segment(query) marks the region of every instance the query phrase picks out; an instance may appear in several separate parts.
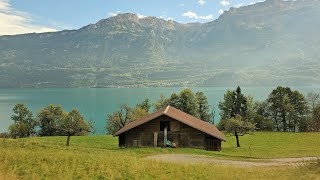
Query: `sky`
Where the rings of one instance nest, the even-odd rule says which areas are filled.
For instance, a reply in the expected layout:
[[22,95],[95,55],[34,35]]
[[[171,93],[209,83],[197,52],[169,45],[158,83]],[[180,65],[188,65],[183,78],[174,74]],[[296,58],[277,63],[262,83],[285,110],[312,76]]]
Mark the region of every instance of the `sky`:
[[216,19],[225,11],[232,7],[238,7],[250,5],[264,0],[157,0],[159,1],[151,0],[0,0],[0,35],[9,35],[38,32],[46,32],[57,31],[67,29],[78,29],[86,25],[95,23],[100,20],[122,13],[133,13],[137,14],[142,18],[146,16],[153,16],[167,20],[173,20],[181,23],[198,22],[207,22]]

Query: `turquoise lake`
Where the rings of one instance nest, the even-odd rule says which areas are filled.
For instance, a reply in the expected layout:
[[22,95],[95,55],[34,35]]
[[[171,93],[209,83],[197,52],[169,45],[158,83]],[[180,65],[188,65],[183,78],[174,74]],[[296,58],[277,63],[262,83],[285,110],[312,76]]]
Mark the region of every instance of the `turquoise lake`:
[[[18,103],[24,103],[32,110],[35,117],[41,108],[45,107],[50,104],[61,104],[67,112],[74,108],[78,109],[87,120],[91,119],[95,122],[95,126],[97,130],[97,134],[104,134],[105,121],[107,114],[116,110],[121,105],[119,104],[127,103],[132,106],[146,98],[150,99],[152,103],[159,99],[160,94],[164,94],[166,97],[170,96],[173,92],[177,93],[183,89],[182,87],[180,88],[61,88],[39,89],[0,89],[0,132],[7,131],[8,126],[13,122],[10,119],[14,105]],[[204,92],[208,99],[210,105],[215,105],[216,112],[216,121],[219,120],[217,103],[222,100],[225,92],[229,89],[235,89],[235,87],[196,87],[191,89],[195,92],[200,91]],[[242,87],[243,94],[253,96],[255,100],[262,100],[266,99],[268,95],[275,87]],[[293,90],[298,90],[306,95],[309,92],[320,92],[320,87],[294,87]]]

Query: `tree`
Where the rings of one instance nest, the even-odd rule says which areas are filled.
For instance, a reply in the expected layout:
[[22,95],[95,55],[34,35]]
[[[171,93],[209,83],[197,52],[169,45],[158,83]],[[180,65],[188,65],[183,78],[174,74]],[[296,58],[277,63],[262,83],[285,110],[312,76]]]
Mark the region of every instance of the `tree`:
[[247,98],[242,94],[241,90],[242,89],[238,86],[235,92],[236,92],[236,94],[234,106],[232,112],[232,117],[237,117],[235,116],[240,115],[242,117],[246,117],[247,115]]
[[[197,113],[199,118],[204,121],[209,122],[213,122],[214,124],[213,115],[214,109],[211,110],[213,111],[210,114],[210,107],[208,103],[207,97],[205,96],[203,92],[196,92],[195,96],[196,96],[197,105],[198,113]],[[212,108],[215,108],[213,107]]]
[[149,111],[151,107],[150,100],[147,98],[145,98],[143,102],[137,104],[136,107],[143,109],[147,112],[149,112]]
[[59,135],[57,131],[58,131],[57,124],[63,117],[63,113],[64,113],[63,109],[61,105],[56,106],[52,104],[49,105],[49,106],[41,110],[37,115],[40,128],[40,135],[43,136],[50,136]]
[[304,97],[301,93],[297,91],[293,91],[288,87],[283,87],[279,86],[271,92],[267,100],[267,101],[269,105],[269,110],[275,126],[278,131],[296,131],[296,128],[299,127],[299,123],[302,122],[306,115],[308,111],[307,103]]
[[236,91],[233,91],[229,90],[225,93],[224,97],[224,101],[220,102],[219,101],[219,106],[221,119],[229,119],[238,115],[243,116],[241,117],[246,117],[247,113],[247,101],[246,97],[242,94],[241,89],[238,85]]
[[230,90],[228,90],[224,95],[224,99],[221,103],[220,101],[218,106],[220,110],[221,121],[222,120],[224,120],[232,118],[234,113],[232,112],[235,101],[235,92]]
[[185,89],[181,91],[179,95],[179,107],[175,107],[178,109],[193,116],[198,117],[198,113],[197,100],[194,93],[189,89]]
[[239,115],[240,116],[243,118],[247,118],[247,113],[248,107],[247,102],[247,98],[242,94],[241,89],[239,85],[235,91],[228,90],[224,95],[224,99],[221,103],[220,101],[218,106],[220,110],[220,114],[221,118],[219,125],[218,124],[219,129],[223,130],[225,129],[225,125],[228,120],[235,117]]
[[155,109],[158,110],[165,107],[169,105],[178,109],[193,116],[197,117],[202,120],[208,122],[212,121],[212,114],[210,111],[210,106],[208,105],[208,101],[206,96],[205,96],[203,92],[199,92],[193,93],[191,89],[184,89],[178,94],[175,93],[171,94],[170,98],[166,98],[162,95],[160,95],[160,99],[155,103]]
[[60,133],[59,134],[67,136],[66,146],[69,146],[70,144],[70,138],[71,136],[80,135],[85,135],[92,131],[90,130],[93,129],[93,125],[92,122],[86,123],[83,117],[78,110],[74,109],[71,112],[67,113],[68,112],[63,112],[62,116],[61,121],[57,122],[57,128]]
[[106,122],[106,127],[107,133],[112,134],[113,134],[130,122],[135,120],[139,118],[147,115],[148,113],[146,110],[139,107],[133,108],[130,107],[126,104],[124,104],[120,106],[120,110],[118,110],[112,113],[107,115]]
[[154,106],[156,111],[166,107],[166,106],[170,105],[170,99],[168,99],[162,94],[160,94],[160,99],[154,103]]
[[320,132],[320,106],[316,106],[318,107],[315,107],[312,113],[312,127],[313,131]]
[[283,87],[279,86],[271,92],[267,100],[270,105],[270,110],[272,114],[274,123],[276,127],[276,128],[279,132],[280,130],[287,131],[287,121],[288,111],[290,107],[288,104],[290,102],[288,97],[291,95],[291,89],[287,87]]
[[293,91],[291,94],[290,99],[290,103],[292,107],[290,116],[291,118],[291,120],[289,122],[289,127],[290,131],[296,132],[297,128],[302,129],[299,127],[303,124],[302,120],[303,122],[305,120],[309,110],[308,107],[307,102],[304,96],[304,95],[297,91]]
[[30,135],[29,132],[27,125],[24,123],[15,123],[9,126],[9,131],[10,137],[16,138],[20,138],[27,137]]
[[37,124],[37,123],[33,118],[32,112],[23,104],[16,104],[14,108],[13,109],[14,115],[11,116],[11,118],[14,122],[15,123],[10,126],[9,127],[9,133],[12,137],[16,138],[17,137],[27,137],[34,133],[35,133],[35,128]]
[[307,94],[307,98],[306,98],[311,109],[312,112],[314,110],[316,106],[320,105],[320,94],[318,93],[311,92]]
[[181,102],[179,101],[181,101],[180,97],[181,96],[175,93],[174,93],[172,94],[171,94],[170,98],[168,100],[168,105],[172,106],[173,107],[180,108],[181,106]]
[[214,124],[215,124],[215,118],[216,112],[215,105],[212,105],[211,116],[211,121],[210,119],[209,123]]
[[233,135],[236,139],[237,147],[240,147],[239,136],[243,136],[246,134],[255,130],[255,125],[251,123],[250,122],[245,120],[239,115],[235,116],[237,117],[233,117],[227,121],[226,122],[225,127],[226,133],[229,133]]

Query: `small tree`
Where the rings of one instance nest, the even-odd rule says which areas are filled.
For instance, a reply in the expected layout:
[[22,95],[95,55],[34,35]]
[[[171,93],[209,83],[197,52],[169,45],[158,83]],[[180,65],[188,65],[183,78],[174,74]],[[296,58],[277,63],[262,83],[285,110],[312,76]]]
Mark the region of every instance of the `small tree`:
[[34,133],[35,133],[35,128],[37,124],[37,122],[33,119],[32,114],[32,112],[23,104],[17,104],[13,109],[14,115],[11,116],[11,118],[14,122],[15,123],[10,126],[9,127],[9,134],[12,135],[10,136],[15,138],[18,137],[27,137]]
[[237,116],[226,121],[225,125],[225,129],[227,133],[231,134],[236,137],[237,147],[240,147],[239,136],[243,136],[246,134],[255,130],[255,125],[243,119],[241,116],[237,115]]
[[62,115],[61,122],[60,120],[57,124],[57,128],[60,133],[60,134],[68,136],[67,137],[66,146],[69,146],[70,144],[70,138],[71,136],[80,135],[85,135],[90,132],[92,128],[93,130],[93,126],[92,122],[86,123],[84,119],[77,109],[73,109],[70,113],[64,112]]

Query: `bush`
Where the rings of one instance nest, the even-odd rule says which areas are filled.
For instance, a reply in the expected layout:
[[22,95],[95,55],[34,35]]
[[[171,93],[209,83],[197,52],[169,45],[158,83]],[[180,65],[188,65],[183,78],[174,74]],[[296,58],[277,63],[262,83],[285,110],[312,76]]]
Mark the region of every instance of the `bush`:
[[10,136],[8,132],[2,132],[4,133],[0,133],[0,138],[10,138]]
[[10,137],[15,138],[28,137],[29,130],[26,124],[24,123],[15,123],[9,126],[9,131]]

